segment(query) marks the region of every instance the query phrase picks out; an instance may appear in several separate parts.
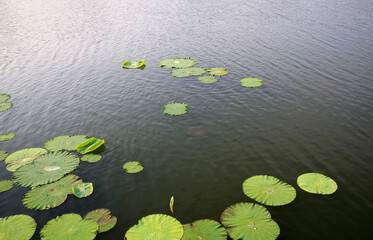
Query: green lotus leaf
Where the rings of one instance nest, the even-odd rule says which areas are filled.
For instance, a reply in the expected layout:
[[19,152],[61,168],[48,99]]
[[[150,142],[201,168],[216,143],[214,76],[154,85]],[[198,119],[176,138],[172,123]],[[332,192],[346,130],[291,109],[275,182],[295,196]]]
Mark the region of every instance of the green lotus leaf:
[[258,87],[262,85],[263,83],[261,79],[255,78],[243,78],[245,79],[241,79],[240,82],[241,86],[248,87]]
[[0,135],[0,141],[5,141],[13,139],[15,136],[15,134],[14,133],[10,133],[5,135]]
[[8,94],[0,94],[0,103],[3,103],[10,99],[11,96]]
[[97,222],[99,226],[99,232],[104,232],[108,231],[113,228],[116,224],[117,222],[117,218],[114,216],[110,215],[110,211],[111,210],[102,208],[103,209],[97,209],[87,213],[84,219],[88,219]]
[[211,76],[201,76],[203,77],[199,77],[198,79],[201,83],[208,84],[214,83],[218,81],[215,77]]
[[102,156],[101,158],[101,155],[89,153],[90,154],[87,154],[83,156],[82,156],[81,160],[84,161],[91,163],[95,163],[101,160]]
[[206,69],[205,69],[201,67],[189,67],[191,68],[187,68],[175,69],[170,72],[170,73],[172,76],[181,78],[183,77],[195,76],[204,75],[202,74],[206,73]]
[[139,61],[125,61],[123,64],[123,68],[131,69],[135,68],[139,68],[143,66],[144,66],[145,62],[145,59],[143,59]]
[[266,208],[257,204],[247,203],[238,203],[228,208],[223,212],[221,216],[221,220],[222,224],[226,227],[229,235],[233,240],[264,240],[262,239],[271,240],[276,239],[280,233],[280,229],[276,222],[272,220],[269,213]]
[[0,218],[0,239],[3,240],[27,240],[31,239],[34,234],[37,225],[34,219],[28,215],[24,215],[20,214],[21,215],[15,215],[3,218]]
[[123,169],[125,169],[127,173],[137,173],[143,170],[143,166],[139,162],[135,161],[131,161],[129,162],[128,162],[123,165]]
[[92,194],[93,192],[93,184],[91,183],[81,183],[72,187],[73,193],[76,197],[81,198],[86,197]]
[[9,102],[3,102],[5,103],[0,103],[0,112],[2,112],[9,109],[13,107],[13,103]]
[[83,220],[80,215],[72,213],[70,214],[65,214],[49,221],[42,229],[40,233],[41,240],[91,240],[96,237],[99,226],[95,221],[89,220]]
[[0,162],[7,158],[8,156],[8,155],[7,151],[3,150],[0,150]]
[[185,224],[184,227],[184,234],[182,238],[182,240],[194,240],[198,239],[209,240],[226,240],[227,238],[227,233],[225,229],[221,224],[216,221],[207,219],[202,219],[204,220],[199,220],[194,222],[191,224]]
[[306,173],[298,177],[297,182],[298,186],[305,191],[311,193],[317,194],[328,195],[334,193],[337,189],[338,187],[336,182],[332,179],[322,174],[318,173]]
[[296,190],[290,185],[274,177],[265,175],[259,175],[248,178],[244,181],[243,186],[243,190],[246,195],[260,203],[271,206],[278,206],[285,205],[291,202],[295,199],[296,195]]
[[104,142],[104,140],[98,139],[94,137],[93,137],[82,143],[77,146],[77,151],[81,153],[81,154],[85,154],[93,151],[100,147]]
[[152,214],[154,215],[149,215],[139,220],[138,224],[132,227],[126,232],[125,236],[127,240],[151,240],[155,239],[160,240],[180,240],[182,237],[184,232],[183,227],[179,221],[172,217],[167,215],[161,214]]
[[23,204],[24,204],[26,208],[37,210],[43,210],[47,209],[54,208],[62,204],[66,199],[68,194],[72,194],[72,187],[82,182],[78,176],[72,175],[68,175],[58,180],[58,181],[41,186],[34,187],[26,194],[23,200]]
[[187,113],[189,105],[185,103],[169,103],[163,107],[163,113],[166,115],[181,115]]
[[158,65],[163,68],[186,68],[194,66],[197,62],[195,60],[187,58],[174,58],[170,59],[166,59],[159,62]]
[[13,172],[17,170],[20,167],[27,164],[32,163],[35,159],[43,154],[47,153],[46,149],[40,148],[29,148],[21,150],[20,150],[8,156],[5,161],[7,165],[7,170]]
[[72,151],[76,150],[78,145],[88,140],[88,137],[84,135],[66,135],[64,136],[60,136],[53,138],[46,142],[44,146],[46,150],[52,151],[56,151],[63,150]]
[[228,73],[227,69],[223,68],[209,68],[208,71],[209,74],[213,76],[223,76],[228,74],[229,72]]
[[16,170],[13,176],[14,182],[21,186],[26,187],[34,187],[40,185],[42,185],[56,181],[63,177],[66,174],[74,170],[79,164],[79,157],[75,154],[63,151],[57,151],[44,154],[35,159],[32,163],[22,166]]
[[9,180],[2,180],[4,181],[0,181],[0,193],[10,190],[13,186],[13,182]]

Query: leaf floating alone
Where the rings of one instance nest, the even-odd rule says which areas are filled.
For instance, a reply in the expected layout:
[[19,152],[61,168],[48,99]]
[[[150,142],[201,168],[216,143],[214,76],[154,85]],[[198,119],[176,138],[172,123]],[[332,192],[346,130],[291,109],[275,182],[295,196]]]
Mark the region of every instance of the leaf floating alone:
[[15,136],[15,134],[14,133],[10,133],[5,135],[0,135],[0,141],[5,141],[13,139]]
[[158,65],[162,68],[186,68],[194,66],[197,62],[195,60],[186,58],[174,58],[170,59],[166,59],[159,62]]
[[227,233],[225,229],[221,224],[216,221],[207,219],[202,219],[204,220],[199,220],[194,222],[191,224],[185,224],[184,227],[184,234],[182,240],[193,240],[197,239],[210,240],[226,240],[227,238]]
[[44,146],[47,150],[51,151],[55,151],[64,150],[71,151],[76,150],[78,145],[88,140],[89,139],[87,136],[83,135],[63,135],[65,136],[60,136],[53,138],[46,142]]
[[143,166],[139,162],[135,161],[132,161],[128,162],[123,165],[123,169],[125,169],[127,173],[137,173],[142,171],[143,170]]
[[172,196],[170,200],[169,206],[170,204],[170,210],[172,213],[173,215],[174,213],[174,196]]
[[46,150],[42,148],[25,148],[27,149],[20,150],[13,153],[6,158],[5,162],[7,165],[6,167],[8,171],[14,172],[15,171],[20,167],[24,165],[28,164],[34,161],[35,159],[43,154],[47,153],[47,150]]
[[298,177],[297,182],[298,186],[305,191],[311,193],[317,194],[328,195],[334,193],[337,189],[338,187],[336,182],[332,179],[322,174],[318,173],[306,173]]
[[3,103],[10,99],[11,96],[8,94],[0,94],[0,103]]
[[256,78],[243,78],[245,79],[241,79],[240,82],[241,86],[246,87],[258,87],[262,85],[263,83],[264,82],[260,79]]
[[65,214],[49,221],[41,230],[40,235],[42,240],[92,240],[96,237],[99,226],[95,221],[89,220],[82,220],[81,216],[77,214],[71,213],[73,214]]
[[87,162],[91,163],[95,163],[101,160],[102,156],[101,158],[101,155],[89,153],[90,154],[87,154],[83,156],[82,156],[81,160]]
[[7,158],[8,157],[8,153],[4,150],[0,150],[0,162]]
[[104,142],[104,140],[98,139],[94,137],[93,137],[88,140],[82,143],[77,146],[77,151],[82,154],[85,154],[93,151],[100,147]]
[[101,208],[103,209],[97,209],[93,211],[87,213],[85,217],[83,218],[86,219],[91,220],[97,222],[99,226],[99,232],[104,232],[108,231],[113,228],[116,224],[117,222],[117,218],[114,216],[110,215],[110,213],[111,213],[109,209]]
[[182,78],[184,77],[195,76],[204,75],[202,74],[206,73],[206,69],[205,69],[201,67],[189,67],[191,68],[187,68],[175,69],[170,72],[171,76]]
[[0,193],[10,190],[13,186],[13,182],[9,180],[2,180],[4,181],[0,181]]
[[198,80],[202,83],[206,84],[210,84],[214,83],[218,81],[215,77],[211,76],[201,76],[203,77],[199,77]]
[[72,187],[73,193],[76,197],[81,198],[86,197],[92,194],[93,192],[93,184],[91,183],[81,183]]
[[227,69],[223,68],[209,68],[208,71],[209,74],[213,76],[223,76],[228,74],[229,72],[228,73]]
[[131,69],[138,68],[142,68],[140,67],[144,66],[145,62],[145,59],[143,59],[139,61],[125,61],[123,64],[123,68]]
[[181,115],[187,113],[189,105],[185,103],[169,103],[163,107],[163,113],[166,115]]
[[9,109],[13,107],[13,103],[9,102],[3,102],[5,103],[0,103],[0,112],[2,112]]
[[15,215],[3,218],[0,218],[0,239],[3,240],[27,240],[31,239],[34,234],[37,225],[34,219],[28,215],[24,215],[20,214],[21,215]]

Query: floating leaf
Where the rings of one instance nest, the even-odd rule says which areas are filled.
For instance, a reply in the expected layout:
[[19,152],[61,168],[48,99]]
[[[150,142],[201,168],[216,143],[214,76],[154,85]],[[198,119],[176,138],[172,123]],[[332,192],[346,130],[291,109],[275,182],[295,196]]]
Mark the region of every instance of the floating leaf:
[[81,198],[86,197],[92,194],[93,192],[93,184],[91,183],[81,183],[72,187],[73,193],[76,197]]
[[7,158],[8,156],[8,155],[7,151],[3,150],[0,150],[0,162]]
[[261,240],[265,239],[268,240],[272,240],[276,239],[280,235],[280,231],[279,227],[276,222],[272,220],[269,213],[266,208],[257,204],[247,203],[238,203],[228,208],[223,212],[221,216],[221,220],[222,224],[226,227],[229,235],[233,240]]
[[0,193],[10,190],[13,186],[13,182],[9,180],[2,180],[4,181],[0,181]]
[[336,182],[332,179],[322,174],[318,173],[306,173],[298,177],[297,182],[298,186],[305,191],[310,193],[326,195],[334,193],[337,189],[338,187]]
[[93,151],[100,147],[104,142],[104,140],[98,139],[94,137],[93,137],[82,143],[77,146],[77,151],[81,153],[81,154],[85,154]]
[[129,162],[128,162],[123,165],[123,169],[125,169],[127,173],[137,173],[143,170],[143,166],[139,162],[135,161],[131,161]]
[[52,151],[56,151],[63,150],[72,151],[76,150],[78,145],[88,140],[88,137],[84,135],[66,135],[64,136],[60,136],[53,138],[46,142],[44,146],[46,150]]
[[201,76],[203,77],[199,77],[198,80],[202,83],[206,84],[210,84],[214,83],[218,81],[215,77],[211,76]]
[[84,161],[91,163],[95,163],[101,160],[102,156],[101,158],[101,155],[89,153],[90,154],[87,154],[83,156],[82,156],[81,160]]
[[139,220],[138,224],[132,227],[126,232],[125,236],[127,240],[143,240],[147,239],[168,240],[180,240],[183,235],[183,227],[179,221],[172,217],[167,215],[161,214],[152,214],[154,215],[149,215]]
[[174,196],[172,196],[170,200],[170,204],[169,202],[171,212],[172,212],[173,215],[174,213]]
[[223,68],[210,68],[207,70],[210,75],[215,76],[223,76],[228,74],[229,72],[228,73],[227,69]]
[[139,68],[143,66],[144,66],[145,62],[145,59],[143,59],[139,61],[125,61],[123,64],[123,68],[131,69],[135,68]]
[[163,107],[163,113],[167,115],[181,115],[187,113],[187,112],[189,105],[185,103],[169,103]]
[[14,133],[10,133],[5,135],[0,135],[0,141],[5,141],[13,139],[15,136],[15,134]]
[[8,94],[0,94],[0,103],[3,103],[10,99],[11,96]]
[[99,226],[99,232],[104,232],[108,231],[113,228],[116,224],[117,222],[117,218],[114,216],[110,215],[110,211],[111,210],[102,208],[103,209],[97,209],[93,211],[87,213],[85,217],[83,218],[86,219],[91,220],[97,222]]
[[24,215],[20,214],[21,215],[15,215],[3,218],[0,218],[0,239],[3,240],[27,240],[31,239],[34,234],[37,225],[34,219],[28,215]]
[[0,112],[2,112],[9,109],[13,107],[13,103],[9,102],[3,102],[5,103],[0,103]]
[[7,170],[13,172],[17,170],[18,168],[22,166],[30,163],[34,161],[35,159],[43,154],[47,153],[46,149],[40,148],[29,148],[21,150],[15,152],[7,157],[5,161],[7,165]]
[[197,239],[210,240],[226,240],[227,238],[227,233],[225,229],[221,224],[216,221],[207,219],[202,219],[204,220],[199,220],[194,222],[191,224],[185,224],[184,227],[184,234],[182,238],[182,240],[193,240]]
[[263,83],[261,79],[255,78],[245,78],[240,80],[240,84],[245,87],[258,87],[262,85]]
[[41,240],[91,240],[96,237],[99,226],[95,221],[89,220],[82,220],[81,216],[77,214],[72,213],[70,214],[65,214],[49,221],[42,229],[40,233]]
[[278,206],[285,205],[291,202],[295,199],[296,195],[296,190],[290,185],[274,177],[265,175],[259,175],[248,178],[244,181],[243,186],[243,190],[246,195],[260,203],[271,206]]
[[23,204],[24,204],[26,208],[37,210],[43,210],[56,207],[62,204],[66,199],[68,194],[72,194],[72,187],[82,182],[78,176],[72,175],[68,175],[55,182],[41,186],[34,187],[26,194],[23,200]]
[[170,73],[172,76],[181,78],[183,77],[195,76],[204,75],[202,74],[206,73],[206,69],[205,69],[201,67],[189,67],[191,68],[187,68],[175,69],[170,72]]
[[186,58],[174,58],[170,59],[166,59],[159,62],[158,65],[163,68],[186,68],[194,66],[197,62],[195,60]]
[[75,154],[67,152],[60,151],[44,154],[35,159],[32,163],[22,166],[16,170],[13,176],[14,182],[21,186],[26,187],[34,187],[40,185],[42,185],[56,181],[63,177],[66,174],[74,170],[79,164],[79,157]]

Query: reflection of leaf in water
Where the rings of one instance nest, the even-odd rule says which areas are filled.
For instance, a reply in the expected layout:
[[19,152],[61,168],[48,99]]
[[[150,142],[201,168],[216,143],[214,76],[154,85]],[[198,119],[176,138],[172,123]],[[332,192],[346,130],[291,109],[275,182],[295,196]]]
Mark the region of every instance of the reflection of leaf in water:
[[189,135],[197,137],[202,136],[206,134],[206,131],[202,129],[198,129],[193,127],[189,127],[187,131]]

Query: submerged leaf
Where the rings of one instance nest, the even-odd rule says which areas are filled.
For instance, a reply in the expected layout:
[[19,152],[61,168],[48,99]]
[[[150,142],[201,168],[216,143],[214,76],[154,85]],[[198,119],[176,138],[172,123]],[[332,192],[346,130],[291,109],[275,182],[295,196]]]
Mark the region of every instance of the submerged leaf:
[[139,162],[135,161],[131,161],[129,162],[128,162],[123,165],[123,169],[125,169],[127,173],[137,173],[143,170],[143,166]]
[[82,143],[77,146],[77,151],[82,154],[85,154],[93,151],[100,147],[104,142],[104,140],[98,139],[94,137],[93,137]]
[[91,183],[80,183],[72,187],[73,193],[76,197],[81,198],[86,197],[92,194],[93,192],[93,184]]
[[206,84],[210,84],[214,83],[218,81],[215,77],[211,76],[201,76],[203,77],[199,77],[198,80],[202,83]]
[[9,102],[3,102],[5,103],[0,103],[0,112],[2,112],[9,109],[13,107],[13,103]]
[[0,181],[0,193],[10,190],[13,186],[13,182],[9,180],[2,180],[4,181]]
[[187,112],[189,105],[185,103],[169,103],[163,107],[163,113],[166,115],[181,115],[187,113]]
[[245,79],[241,79],[240,82],[241,86],[248,87],[258,87],[262,85],[263,83],[264,82],[260,79],[256,78],[243,78]]
[[131,69],[135,68],[139,68],[143,66],[144,66],[145,62],[145,59],[143,59],[139,61],[125,61],[123,64],[123,68]]
[[27,149],[20,150],[13,153],[6,158],[5,162],[7,165],[6,167],[8,171],[14,172],[15,171],[20,167],[24,165],[28,164],[32,162],[38,157],[43,154],[47,153],[46,149],[40,148],[25,148]]
[[5,141],[13,139],[15,136],[15,134],[14,133],[10,133],[5,135],[0,135],[0,141]]
[[206,69],[205,69],[201,67],[191,67],[189,68],[175,69],[170,72],[171,76],[182,78],[183,77],[196,76],[203,75],[205,72],[206,74]]
[[101,158],[101,155],[89,153],[90,154],[87,154],[83,156],[82,156],[81,160],[84,161],[91,163],[95,163],[101,160],[102,156]]
[[19,215],[15,215],[3,218],[0,218],[0,239],[3,240],[29,240],[33,236],[36,229],[37,224],[33,218],[27,215],[23,215],[21,214]]
[[0,94],[0,103],[3,103],[10,99],[11,96],[8,94]]
[[228,74],[229,72],[228,73],[227,69],[223,68],[209,68],[208,71],[209,74],[213,76],[223,76]]
[[8,156],[8,155],[7,151],[3,150],[0,150],[0,162],[7,158]]
[[47,150],[51,151],[55,151],[64,150],[71,151],[76,150],[78,145],[88,140],[88,137],[84,135],[63,135],[65,136],[60,136],[53,138],[46,142],[44,146]]
[[171,212],[172,212],[173,215],[174,213],[174,196],[172,196],[170,200],[170,204],[169,202]]
[[185,68],[194,66],[197,62],[195,60],[186,58],[174,58],[170,59],[166,59],[159,62],[158,65],[163,68]]
[[332,179],[322,174],[318,173],[306,173],[298,177],[297,182],[298,186],[305,191],[310,193],[326,195],[334,193],[337,189],[338,187],[336,182]]
[[209,240],[226,240],[227,238],[227,233],[225,229],[221,224],[216,221],[207,219],[202,219],[204,220],[199,220],[194,222],[191,224],[185,224],[184,227],[184,234],[182,238],[182,240],[194,240],[198,239]]
[[86,219],[91,220],[97,222],[99,226],[99,232],[104,232],[108,231],[113,228],[116,224],[117,222],[117,218],[114,216],[110,215],[110,211],[111,210],[102,208],[103,209],[97,209],[87,213],[85,217],[83,218]]

